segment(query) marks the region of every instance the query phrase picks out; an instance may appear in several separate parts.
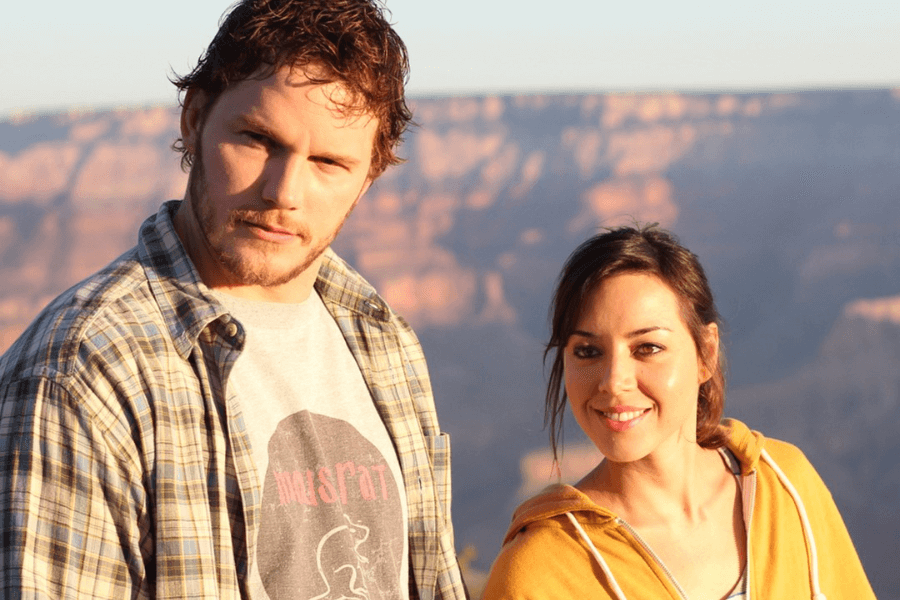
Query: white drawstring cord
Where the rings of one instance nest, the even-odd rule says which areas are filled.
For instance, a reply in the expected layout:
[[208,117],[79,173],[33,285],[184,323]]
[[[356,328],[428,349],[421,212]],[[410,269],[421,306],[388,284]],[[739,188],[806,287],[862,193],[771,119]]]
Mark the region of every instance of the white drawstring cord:
[[571,512],[565,512],[566,515],[578,532],[581,537],[587,545],[592,555],[599,565],[606,576],[614,592],[619,600],[627,600],[627,599],[613,576],[611,571],[603,558],[580,524]]
[[805,507],[797,491],[784,473],[767,452],[765,449],[762,449],[761,456],[775,472],[779,479],[791,496],[797,507],[804,533],[810,549],[810,560],[811,564],[810,573],[810,577],[813,595],[811,600],[827,600],[826,596],[822,593],[820,588],[817,551],[811,525],[810,524],[807,516]]
[[[810,553],[810,580],[813,594],[811,600],[827,600],[826,595],[820,589],[817,551],[811,525],[809,522],[805,507],[796,489],[765,449],[761,449],[761,456],[771,467],[794,501],[798,511],[805,537],[809,545]],[[571,512],[566,512],[566,516],[574,526],[606,576],[614,592],[619,600],[627,600],[605,561],[578,521]]]

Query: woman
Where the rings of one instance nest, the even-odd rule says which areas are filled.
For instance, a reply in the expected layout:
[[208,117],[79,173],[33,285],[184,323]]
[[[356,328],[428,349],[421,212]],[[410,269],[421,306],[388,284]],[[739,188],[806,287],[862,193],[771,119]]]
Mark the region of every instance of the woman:
[[575,486],[553,485],[518,508],[487,582],[483,598],[673,599],[874,599],[874,595],[829,491],[799,449],[786,443],[767,439],[734,420],[721,421],[724,403],[723,357],[719,341],[719,318],[705,274],[696,257],[666,232],[652,228],[620,228],[587,240],[570,257],[561,274],[553,301],[551,338],[545,356],[554,355],[545,406],[555,458],[565,405],[605,458]]

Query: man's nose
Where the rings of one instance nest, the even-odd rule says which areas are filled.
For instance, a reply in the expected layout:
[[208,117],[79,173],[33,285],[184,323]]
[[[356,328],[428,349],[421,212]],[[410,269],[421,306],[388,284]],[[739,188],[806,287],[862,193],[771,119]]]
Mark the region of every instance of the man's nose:
[[302,157],[285,155],[270,158],[266,166],[264,175],[265,179],[263,187],[263,200],[279,208],[292,210],[300,207],[304,200],[305,190],[309,175],[309,163]]

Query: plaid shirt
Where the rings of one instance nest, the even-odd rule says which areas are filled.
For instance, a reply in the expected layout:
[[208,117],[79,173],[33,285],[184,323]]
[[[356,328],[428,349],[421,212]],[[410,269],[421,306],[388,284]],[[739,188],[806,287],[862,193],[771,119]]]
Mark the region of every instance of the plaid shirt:
[[[225,394],[228,375],[243,346],[243,329],[208,292],[182,248],[171,221],[178,202],[168,202],[142,225],[138,246],[52,302],[0,360],[0,536],[0,583],[4,597],[205,598],[248,598],[248,575],[260,518],[261,494],[239,403]],[[403,474],[409,510],[410,599],[461,599],[465,594],[454,551],[450,511],[449,439],[438,427],[424,356],[413,332],[359,275],[329,250],[315,287],[345,336],[395,446]]]

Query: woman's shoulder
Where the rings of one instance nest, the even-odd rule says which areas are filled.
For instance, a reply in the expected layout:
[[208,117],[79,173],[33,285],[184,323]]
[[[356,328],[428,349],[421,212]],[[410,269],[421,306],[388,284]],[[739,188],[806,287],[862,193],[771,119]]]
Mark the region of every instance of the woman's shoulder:
[[596,521],[604,521],[614,519],[615,515],[595,503],[585,494],[573,486],[564,484],[553,484],[538,494],[523,502],[515,511],[504,543],[510,541],[512,537],[527,529],[536,530],[543,528],[558,529],[561,525],[568,529],[569,520],[565,513],[579,514],[579,520]]
[[728,446],[735,454],[741,464],[744,474],[757,473],[763,486],[773,485],[786,491],[791,487],[797,490],[803,498],[815,497],[823,494],[830,499],[830,494],[817,471],[800,447],[790,442],[763,436],[761,432],[751,430],[741,422],[731,420],[727,421],[732,433]]
[[587,495],[570,485],[556,484],[547,487],[540,493],[522,503],[515,511],[503,543],[500,556],[510,562],[528,564],[533,560],[544,561],[553,556],[555,547],[573,543],[577,536],[572,518],[585,525],[595,525],[612,524],[616,517],[612,513],[594,503]]
[[567,485],[553,485],[523,503],[516,511],[502,547],[492,567],[484,598],[556,598],[560,589],[572,590],[588,584],[583,579],[591,572],[584,559],[584,546],[567,512],[580,523],[596,531],[592,526],[614,525],[614,518],[574,487]]
[[764,445],[764,449],[770,458],[777,462],[780,468],[787,471],[802,470],[809,469],[812,465],[802,450],[797,446],[790,442],[772,438],[766,438]]
[[[802,450],[792,443],[768,437],[756,430],[752,430],[743,422],[733,419],[727,419],[723,424],[729,431],[729,438],[727,444],[728,449],[732,451],[740,463],[744,474],[748,474],[758,468],[760,462],[774,462],[778,467],[786,472],[806,472],[813,468]],[[762,460],[768,456],[768,461]]]

